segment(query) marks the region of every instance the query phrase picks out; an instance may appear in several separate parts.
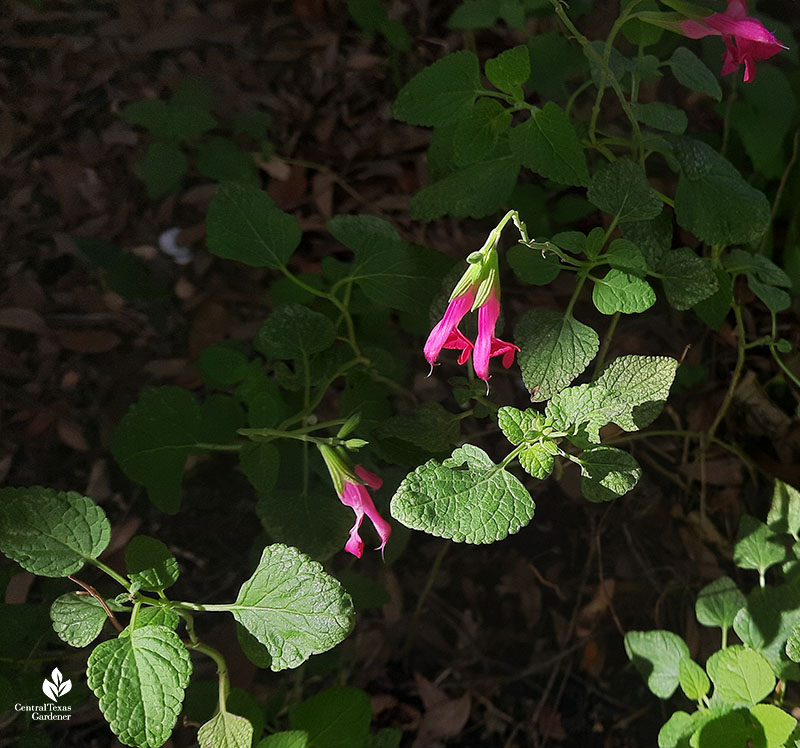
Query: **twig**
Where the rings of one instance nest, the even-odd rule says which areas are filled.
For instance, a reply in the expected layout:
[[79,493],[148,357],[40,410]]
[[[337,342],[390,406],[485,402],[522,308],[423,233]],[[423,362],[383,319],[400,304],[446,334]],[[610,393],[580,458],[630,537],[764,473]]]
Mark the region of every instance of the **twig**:
[[118,632],[122,632],[124,628],[116,618],[101,595],[97,592],[95,588],[87,584],[73,576],[69,574],[68,578],[84,589],[85,593],[93,597],[102,606],[108,617]]

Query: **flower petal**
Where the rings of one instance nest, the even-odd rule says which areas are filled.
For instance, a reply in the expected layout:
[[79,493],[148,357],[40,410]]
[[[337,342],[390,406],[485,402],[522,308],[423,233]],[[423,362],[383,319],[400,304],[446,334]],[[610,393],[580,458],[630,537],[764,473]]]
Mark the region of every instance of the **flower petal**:
[[464,295],[456,297],[450,301],[442,318],[432,329],[424,346],[424,354],[429,363],[434,364],[452,332],[472,306],[475,295],[474,289],[469,289]]
[[473,352],[473,365],[476,375],[481,379],[488,382],[489,376],[488,372],[492,341],[494,337],[494,332],[500,309],[499,301],[495,289],[492,289],[486,301],[478,310],[478,331]]

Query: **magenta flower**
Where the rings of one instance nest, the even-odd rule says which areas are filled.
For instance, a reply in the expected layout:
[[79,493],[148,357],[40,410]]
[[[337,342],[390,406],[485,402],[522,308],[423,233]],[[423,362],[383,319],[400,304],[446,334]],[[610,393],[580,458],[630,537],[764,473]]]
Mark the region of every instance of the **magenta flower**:
[[[441,320],[434,326],[424,346],[424,355],[433,368],[442,349],[453,349],[462,351],[458,358],[458,364],[465,364],[472,354],[474,371],[478,377],[488,383],[490,358],[501,355],[504,368],[508,368],[512,365],[515,353],[519,348],[515,345],[495,337],[494,333],[500,310],[496,251],[492,248],[485,252],[476,252],[468,258],[470,265],[453,291],[447,308]],[[467,312],[478,309],[478,332],[474,345],[457,327]]]
[[381,517],[365,485],[375,489],[381,488],[383,482],[380,477],[360,466],[355,466],[355,472],[357,476],[363,483],[346,480],[340,498],[343,504],[353,509],[356,517],[355,522],[350,531],[350,537],[345,546],[345,550],[357,557],[361,558],[363,552],[364,544],[359,534],[360,527],[365,515],[370,519],[381,541],[380,546],[375,550],[380,550],[382,555],[391,533],[391,528],[388,522]]
[[755,77],[756,69],[755,62],[770,58],[786,47],[756,19],[746,16],[746,5],[744,0],[728,0],[728,7],[724,13],[717,13],[699,20],[687,20],[680,23],[681,32],[688,37],[696,39],[712,35],[721,36],[726,48],[723,58],[722,75],[727,75],[737,70],[742,63],[745,67],[744,82],[750,82]]

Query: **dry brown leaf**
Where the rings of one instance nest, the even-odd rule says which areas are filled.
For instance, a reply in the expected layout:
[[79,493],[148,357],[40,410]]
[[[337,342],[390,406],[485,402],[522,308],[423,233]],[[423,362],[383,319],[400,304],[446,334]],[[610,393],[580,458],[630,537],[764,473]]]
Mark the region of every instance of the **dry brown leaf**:
[[89,445],[80,426],[72,421],[63,418],[58,421],[56,429],[58,436],[65,445],[76,451],[84,452],[89,450]]
[[451,698],[443,691],[420,674],[415,672],[414,677],[425,708],[420,725],[418,734],[414,746],[421,748],[437,740],[457,737],[461,732],[469,717],[471,706],[471,696],[467,693],[457,698]]
[[579,638],[589,635],[595,628],[599,620],[605,613],[608,609],[613,599],[615,587],[615,580],[610,578],[606,578],[603,583],[598,585],[592,598],[581,610],[578,616],[575,632]]
[[120,344],[121,340],[115,333],[105,330],[67,330],[59,333],[59,340],[63,347],[76,352],[89,354],[104,353],[112,350]]
[[39,314],[32,310],[18,307],[9,307],[0,310],[0,328],[10,329],[40,335],[47,335],[50,331],[44,320]]

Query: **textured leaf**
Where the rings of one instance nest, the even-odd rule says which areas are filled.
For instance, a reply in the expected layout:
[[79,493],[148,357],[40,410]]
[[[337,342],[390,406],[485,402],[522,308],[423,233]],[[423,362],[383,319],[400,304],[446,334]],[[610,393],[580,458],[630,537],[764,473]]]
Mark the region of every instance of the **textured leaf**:
[[635,431],[651,424],[660,413],[666,400],[675,377],[678,363],[674,358],[659,356],[631,356],[616,357],[605,369],[595,384],[606,389],[615,400],[625,405],[624,410],[612,420],[625,431]]
[[274,487],[277,481],[280,462],[280,455],[276,446],[268,442],[257,442],[249,444],[245,444],[239,452],[239,467],[260,496],[267,495]]
[[454,451],[452,457],[441,463],[431,459],[408,475],[399,486],[391,502],[391,515],[408,527],[459,542],[482,544],[492,543],[518,531],[532,519],[535,505],[527,491],[517,478],[493,463],[484,451],[472,445],[467,444]]
[[717,101],[722,101],[722,92],[717,77],[698,57],[685,46],[679,46],[675,51],[668,62],[673,74],[679,83],[692,90],[707,94]]
[[489,28],[495,25],[499,17],[497,0],[464,0],[464,2],[455,9],[446,23],[449,29],[470,29]]
[[256,748],[307,748],[308,742],[308,733],[302,730],[293,730],[289,731],[282,731],[271,735],[263,739],[257,744]]
[[163,626],[172,630],[176,630],[181,620],[178,614],[174,611],[168,608],[159,606],[145,607],[139,610],[135,622],[135,628],[154,625]]
[[718,284],[709,259],[697,256],[691,249],[683,247],[669,251],[663,255],[658,265],[667,298],[671,305],[677,309],[684,310],[712,296],[718,290]]
[[535,439],[544,425],[544,420],[541,415],[531,409],[521,411],[511,406],[503,406],[497,411],[498,425],[503,433],[511,443],[516,446],[523,442]]
[[535,401],[547,400],[563,389],[583,371],[596,354],[599,347],[599,338],[594,330],[571,317],[565,317],[561,312],[550,310],[533,310],[526,313],[519,321],[514,332],[514,339],[521,349],[518,360],[525,386],[531,391],[531,398]]
[[453,135],[453,158],[455,166],[464,166],[491,157],[501,135],[511,126],[512,114],[495,99],[484,98],[477,100],[468,114],[458,120]]
[[253,737],[253,726],[246,718],[227,712],[219,712],[209,721],[200,727],[197,735],[200,748],[251,748]]
[[688,647],[680,637],[668,631],[655,630],[651,631],[629,631],[624,638],[625,650],[632,663],[645,679],[650,690],[661,699],[669,699],[679,684],[679,668],[681,660],[689,657]]
[[599,446],[584,450],[580,458],[581,472],[581,490],[586,499],[597,502],[614,500],[631,490],[641,477],[641,469],[633,456],[626,452],[612,447]]
[[396,118],[410,124],[432,126],[455,121],[468,110],[481,88],[479,64],[478,59],[474,53],[462,50],[448,55],[422,70],[409,81],[400,91],[391,110]]
[[124,744],[149,748],[159,748],[169,737],[181,710],[184,694],[192,669],[188,652],[177,635],[165,626],[146,626],[125,632],[117,638],[101,643],[90,655],[87,667],[88,684],[98,698],[101,710],[112,730]]
[[138,583],[141,589],[152,591],[161,591],[171,586],[177,581],[180,572],[177,561],[168,548],[163,542],[151,537],[141,535],[133,537],[126,550],[125,559],[127,572],[132,582]]
[[538,479],[543,480],[551,474],[554,466],[554,460],[557,449],[552,441],[548,440],[544,440],[541,442],[534,443],[524,449],[518,456],[519,463],[527,473]]
[[794,662],[800,662],[800,627],[795,627],[787,640],[785,648],[786,655]]
[[207,242],[209,251],[217,256],[238,261],[251,266],[277,269],[285,265],[300,242],[302,233],[296,218],[280,210],[269,195],[256,187],[235,183],[227,183],[220,186],[211,202],[206,220]]
[[733,556],[734,563],[741,568],[754,569],[762,576],[770,566],[780,563],[785,559],[786,551],[781,542],[775,540],[773,531],[765,524],[750,515],[743,515],[740,520]]
[[775,479],[771,506],[767,518],[767,524],[774,533],[787,533],[792,535],[797,541],[800,530],[800,491],[779,479]]
[[652,128],[676,134],[681,134],[686,131],[688,124],[688,119],[685,112],[672,105],[659,102],[642,103],[636,104],[633,109],[634,115],[638,121]]
[[273,311],[267,318],[257,333],[254,343],[256,348],[269,358],[288,359],[301,359],[329,348],[334,342],[336,335],[335,327],[329,318],[302,305],[296,304],[286,304]]
[[131,406],[113,434],[111,452],[124,472],[131,480],[144,485],[153,504],[163,511],[174,514],[180,506],[182,476],[186,460],[200,440],[200,408],[191,393],[183,388],[170,386],[143,390],[137,403]]
[[390,440],[406,442],[429,453],[447,453],[458,443],[460,436],[460,418],[458,414],[451,413],[438,403],[428,402],[422,404],[410,413],[394,415],[380,423],[373,434],[382,442]]
[[312,655],[331,649],[348,635],[352,627],[354,614],[351,599],[336,580],[323,571],[321,564],[313,561],[296,549],[279,544],[265,547],[254,575],[242,585],[235,604],[229,608],[235,619],[266,647],[272,657],[271,670],[276,671],[299,666]]
[[646,267],[652,270],[656,269],[662,256],[670,249],[672,242],[672,236],[674,227],[672,219],[663,211],[654,218],[646,221],[633,221],[624,223],[620,228],[622,236],[632,241],[642,252],[646,261]]
[[[649,268],[643,252],[635,243],[626,239],[615,239],[611,243],[604,257],[610,266],[615,269],[624,271],[638,277],[643,277]],[[636,222],[637,226],[643,222]]]
[[[797,725],[797,721],[792,714],[788,713],[779,707],[769,704],[757,704],[750,709],[750,714],[760,728],[763,734],[766,748],[782,748]],[[761,736],[756,733],[755,740],[759,740]]]
[[641,167],[627,158],[620,158],[613,162],[601,166],[593,176],[587,195],[589,201],[606,213],[617,216],[620,223],[628,221],[639,221],[651,219],[660,214],[662,210],[662,204],[657,195],[650,185]]
[[733,580],[728,577],[724,576],[705,586],[698,594],[695,609],[697,619],[702,625],[726,629],[732,626],[737,613],[746,603],[745,597],[740,591]]
[[621,401],[604,387],[592,383],[567,388],[553,396],[546,409],[546,413],[553,421],[553,425],[557,430],[581,434],[591,442],[600,443],[599,429],[623,414],[625,410],[625,403]]
[[716,330],[721,326],[731,309],[733,298],[733,284],[731,276],[721,267],[714,267],[713,271],[718,285],[717,291],[702,301],[695,304],[693,308],[698,317],[710,327]]
[[782,311],[790,306],[791,298],[788,292],[782,289],[791,288],[791,280],[785,272],[765,256],[734,248],[724,262],[725,269],[733,276],[740,274],[745,274],[751,289],[767,306],[771,311],[776,312]]
[[160,142],[150,144],[141,161],[137,162],[136,169],[137,176],[144,182],[148,197],[153,199],[161,197],[178,188],[189,167],[188,159],[176,145]]
[[709,679],[704,670],[694,661],[687,657],[682,659],[679,663],[679,668],[678,672],[680,685],[685,694],[689,699],[697,701],[703,698],[708,692],[710,688],[710,684]]
[[679,225],[707,243],[722,245],[754,242],[761,238],[770,225],[770,206],[764,194],[750,185],[730,162],[705,143],[684,137],[672,139],[676,157],[682,167],[675,196],[675,216]]
[[213,137],[201,146],[197,153],[196,164],[198,171],[205,176],[218,182],[240,182],[258,188],[258,172],[252,156],[248,153],[239,149],[232,139],[221,137]]
[[512,129],[510,140],[512,151],[524,165],[546,178],[566,185],[584,186],[589,184],[589,176],[583,149],[568,116],[559,106],[552,102],[547,102],[543,108],[533,113],[527,121]]
[[709,676],[714,685],[714,696],[725,702],[731,704],[756,704],[772,692],[775,685],[775,677],[766,659],[759,653],[740,645],[734,645],[716,652],[709,657],[706,667]]
[[485,66],[486,76],[492,84],[500,90],[512,94],[521,95],[520,86],[527,81],[531,73],[530,54],[526,45],[519,45],[503,52],[496,57],[486,61]]
[[294,730],[302,730],[307,733],[309,745],[315,748],[363,748],[367,738],[372,717],[372,711],[368,695],[361,689],[347,686],[329,688],[294,706],[289,709],[289,725]]
[[247,376],[249,363],[247,356],[241,351],[228,345],[222,344],[205,347],[201,354],[198,363],[198,368],[205,384],[210,387],[218,389],[228,389],[238,384]]
[[81,569],[85,562],[96,558],[105,550],[110,540],[110,525],[103,510],[90,499],[75,492],[62,492],[47,488],[36,486],[27,488],[0,488],[0,551],[28,571],[40,576],[65,577]]
[[354,252],[354,260],[348,274],[370,300],[379,304],[404,311],[414,312],[427,305],[439,290],[442,278],[450,265],[450,261],[442,254],[431,249],[411,245],[403,240],[395,228],[388,222],[373,216],[336,216],[327,222],[327,229],[332,236]]
[[481,218],[497,211],[505,204],[516,185],[520,167],[519,161],[513,156],[502,156],[488,160],[479,161],[454,172],[426,187],[412,197],[410,205],[410,212],[412,217],[419,220],[430,221],[444,216]]
[[631,274],[612,268],[603,279],[595,278],[592,297],[596,308],[603,314],[611,315],[617,312],[628,314],[644,312],[655,303],[656,297],[652,288],[648,282]]
[[86,646],[98,637],[108,616],[105,611],[95,598],[89,595],[82,595],[72,592],[59,596],[50,607],[50,616],[53,624],[53,628],[59,638],[71,646],[80,648]]
[[678,711],[673,713],[660,730],[658,736],[658,748],[681,748],[689,743],[681,743],[684,739],[689,737],[695,730],[694,721],[688,713],[682,711]]

